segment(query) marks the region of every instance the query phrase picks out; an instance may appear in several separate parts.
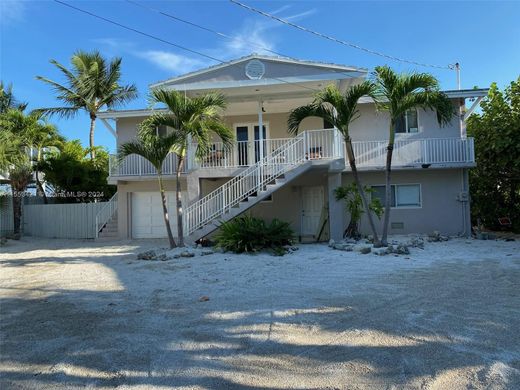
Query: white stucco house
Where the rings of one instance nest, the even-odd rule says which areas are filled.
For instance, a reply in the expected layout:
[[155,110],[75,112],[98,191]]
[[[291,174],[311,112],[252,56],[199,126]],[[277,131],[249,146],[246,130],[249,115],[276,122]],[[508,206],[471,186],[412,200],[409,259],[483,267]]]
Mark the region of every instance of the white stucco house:
[[[225,94],[229,105],[223,114],[226,122],[236,135],[236,142],[231,151],[225,151],[219,142],[215,142],[212,153],[202,161],[197,161],[191,152],[181,177],[184,203],[185,236],[190,242],[213,233],[220,222],[245,212],[268,220],[276,217],[291,223],[301,241],[325,240],[329,238],[341,238],[349,217],[342,202],[335,201],[333,190],[352,181],[341,135],[320,118],[308,118],[303,122],[299,136],[290,135],[287,130],[287,121],[290,110],[310,102],[315,92],[333,82],[342,90],[365,79],[369,71],[356,67],[257,55],[253,55],[155,83],[149,88],[172,88],[193,96],[210,91],[219,91]],[[440,128],[433,111],[410,111],[403,120],[398,132],[393,159],[393,192],[390,234],[425,233],[437,230],[447,234],[467,235],[470,231],[470,206],[468,194],[468,170],[475,166],[473,140],[465,135],[466,99],[475,98],[471,111],[488,91],[483,89],[445,91],[459,113],[448,126]],[[111,232],[122,238],[157,238],[166,236],[155,171],[148,162],[137,156],[130,156],[120,165],[111,160],[109,182],[118,188],[117,196],[97,224],[102,236]],[[351,130],[357,162],[363,184],[375,187],[375,196],[383,196],[384,172],[389,119],[387,113],[377,112],[373,102],[368,97],[359,104],[360,117],[352,124]],[[103,112],[98,116],[115,135],[119,145],[135,137],[138,124],[153,112],[147,109]],[[170,212],[174,217],[175,159],[173,154],[164,167],[169,195]],[[362,219],[360,229],[369,234],[367,220]],[[176,233],[176,224],[172,221],[172,229]]]

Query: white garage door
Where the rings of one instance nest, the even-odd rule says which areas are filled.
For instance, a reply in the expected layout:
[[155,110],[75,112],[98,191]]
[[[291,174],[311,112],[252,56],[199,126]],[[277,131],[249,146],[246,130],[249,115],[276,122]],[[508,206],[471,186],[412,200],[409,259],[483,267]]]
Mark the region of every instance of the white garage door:
[[[134,192],[132,195],[132,238],[162,238],[167,237],[162,208],[162,204],[159,192]],[[174,236],[176,236],[177,228],[175,201],[175,192],[167,192],[167,205],[171,228]]]

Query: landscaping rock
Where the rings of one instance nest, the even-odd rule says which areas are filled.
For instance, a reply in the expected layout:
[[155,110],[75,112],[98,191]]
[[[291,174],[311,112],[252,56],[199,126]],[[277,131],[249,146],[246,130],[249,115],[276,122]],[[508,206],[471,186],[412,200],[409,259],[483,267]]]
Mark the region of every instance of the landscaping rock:
[[165,261],[169,260],[169,258],[166,254],[162,254],[157,256],[154,258],[154,260]]
[[371,247],[367,247],[369,246],[365,247],[364,247],[360,249],[360,253],[363,254],[367,254],[371,252]]
[[375,255],[382,256],[389,255],[387,254],[392,253],[392,251],[390,248],[386,248],[382,247],[383,248],[373,248],[372,251]]
[[150,250],[138,254],[137,257],[138,260],[154,260],[156,257],[157,256],[155,251],[154,250]]
[[408,246],[405,246],[407,245],[400,243],[402,244],[397,245],[397,246],[393,252],[400,255],[409,255],[410,253]]
[[[353,252],[354,251],[355,251],[363,253],[370,253],[372,247],[368,245],[364,244],[357,244],[352,247]],[[366,250],[369,249],[368,251]]]
[[207,296],[202,296],[199,298],[199,302],[205,302],[210,300],[211,299]]
[[203,256],[214,254],[214,251],[209,249],[205,249],[200,252],[200,255]]
[[353,249],[353,245],[345,243],[336,243],[338,244],[334,244],[333,249],[337,250],[346,251],[352,251]]
[[420,237],[413,237],[408,241],[407,245],[410,247],[424,249],[424,239]]
[[435,231],[431,234],[429,234],[428,239],[429,242],[433,242],[448,241],[449,239],[449,237],[447,236],[441,235],[439,231]]
[[189,258],[193,257],[196,255],[192,252],[188,251],[184,251],[180,253],[180,257]]
[[329,241],[329,245],[328,243],[329,247],[330,247],[334,248],[335,244],[335,240],[334,239],[330,239]]

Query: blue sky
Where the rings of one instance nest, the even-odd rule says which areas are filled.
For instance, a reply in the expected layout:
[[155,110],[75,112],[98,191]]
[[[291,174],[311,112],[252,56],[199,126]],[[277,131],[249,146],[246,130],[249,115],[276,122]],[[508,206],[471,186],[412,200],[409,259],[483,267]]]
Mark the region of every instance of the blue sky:
[[[443,65],[461,62],[462,88],[486,87],[495,80],[502,88],[520,74],[520,2],[478,1],[443,2],[437,1],[394,2],[310,1],[291,2],[283,1],[243,1],[248,4],[310,28],[394,56],[421,62]],[[0,5],[0,79],[13,84],[16,97],[30,103],[29,109],[58,105],[50,88],[34,78],[39,74],[62,82],[58,71],[48,62],[52,58],[66,65],[74,51],[99,49],[106,57],[123,56],[123,81],[137,84],[140,97],[125,108],[142,108],[146,106],[147,87],[150,83],[210,65],[215,62],[122,29],[50,1],[19,1],[1,0]],[[377,65],[388,64],[398,71],[418,70],[431,72],[439,79],[444,89],[456,89],[454,71],[417,67],[388,60],[318,38],[253,13],[226,1],[152,1],[136,0],[163,11],[233,36],[236,40],[226,40],[123,1],[68,1],[73,5],[212,56],[226,60],[261,51],[242,42],[244,38],[292,57],[372,68]],[[71,120],[52,119],[69,139],[79,138],[86,145],[88,141],[88,119],[85,114]],[[114,150],[115,140],[99,121],[96,133],[96,143]]]

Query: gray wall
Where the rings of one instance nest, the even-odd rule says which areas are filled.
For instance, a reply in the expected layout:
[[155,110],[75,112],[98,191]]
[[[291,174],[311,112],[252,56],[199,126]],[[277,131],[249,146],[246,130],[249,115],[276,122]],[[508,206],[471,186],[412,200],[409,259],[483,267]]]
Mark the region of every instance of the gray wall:
[[[392,176],[392,184],[421,184],[422,207],[403,209],[394,207],[391,211],[390,222],[404,222],[404,229],[389,229],[390,234],[429,233],[435,230],[452,235],[463,233],[463,216],[466,211],[464,204],[457,200],[458,195],[462,191],[463,169],[424,169],[412,171],[393,171]],[[359,174],[363,185],[381,185],[385,183],[384,172],[363,172]],[[361,231],[365,234],[370,234],[368,219],[364,215],[360,225]],[[353,182],[350,174],[343,174],[343,185]],[[382,230],[382,221],[375,220],[380,234]],[[349,218],[345,213],[344,227],[348,224]]]

